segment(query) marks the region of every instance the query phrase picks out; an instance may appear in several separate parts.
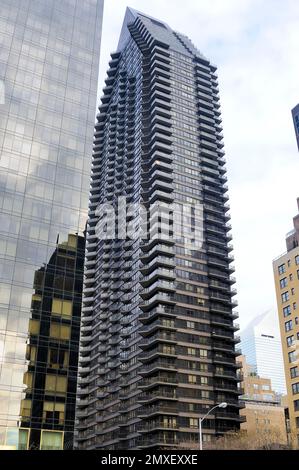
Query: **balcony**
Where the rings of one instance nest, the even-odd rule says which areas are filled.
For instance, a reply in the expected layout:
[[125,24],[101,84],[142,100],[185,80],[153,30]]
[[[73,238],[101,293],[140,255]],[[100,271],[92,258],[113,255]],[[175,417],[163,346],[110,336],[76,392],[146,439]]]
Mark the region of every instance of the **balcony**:
[[245,423],[246,421],[246,416],[242,416],[238,414],[234,413],[224,412],[217,412],[215,415],[215,419],[236,420],[235,421],[242,423]]
[[159,400],[171,400],[177,401],[176,390],[174,389],[171,391],[167,392],[164,390],[155,390],[150,393],[144,392],[137,396],[137,402],[141,403]]
[[147,422],[143,422],[138,424],[137,428],[139,433],[145,433],[150,432],[157,429],[157,430],[161,429],[166,430],[172,430],[174,431],[178,429],[178,423],[174,422],[170,420],[169,422],[165,421],[157,420],[159,421]]
[[139,334],[146,336],[157,329],[164,328],[168,330],[176,330],[176,328],[173,320],[160,319],[153,322],[146,326],[141,326],[143,327],[139,330]]
[[149,263],[148,263],[140,268],[140,271],[144,274],[149,274],[153,267],[157,267],[160,266],[168,268],[175,268],[175,264],[172,258],[170,258],[162,256],[159,256],[155,258]]
[[153,405],[151,406],[143,406],[137,410],[137,416],[140,417],[147,417],[151,415],[157,414],[161,414],[165,415],[167,414],[174,415],[178,415],[179,412],[177,407],[176,406],[162,405]]
[[143,254],[140,258],[141,262],[147,263],[151,261],[152,259],[158,255],[162,255],[162,256],[166,254],[168,256],[174,256],[175,254],[172,247],[167,246],[169,245],[157,244],[151,249]]
[[157,386],[161,384],[176,386],[178,383],[178,379],[174,376],[156,375],[158,376],[155,376],[144,378],[138,383],[138,388],[144,389],[145,388],[149,388],[153,386]]
[[162,306],[158,306],[152,310],[147,312],[143,312],[139,317],[139,320],[143,323],[147,323],[151,321],[156,317],[157,317],[161,315],[169,317],[176,317],[176,313],[175,313],[173,308],[171,307]]
[[236,368],[239,368],[238,362],[235,361],[235,357],[231,357],[227,356],[227,357],[217,354],[214,354],[213,359],[212,357],[214,363],[221,364],[227,364]]
[[164,332],[160,332],[156,334],[155,335],[144,338],[140,341],[139,346],[141,348],[145,348],[149,347],[155,343],[159,342],[176,344],[177,340],[176,335],[171,333],[172,334],[168,334]]
[[157,370],[174,371],[177,367],[175,362],[157,360],[155,361],[154,361],[149,364],[143,364],[141,369],[139,372],[141,376],[145,375],[150,374]]
[[162,191],[160,190],[155,190],[151,195],[150,194],[149,201],[151,204],[157,201],[157,200],[162,201],[169,203],[173,202],[174,198],[174,197],[171,193]]
[[179,443],[177,439],[175,434],[172,436],[165,436],[162,432],[159,436],[159,434],[155,434],[155,436],[149,436],[145,438],[142,438],[142,437],[137,440],[136,445],[141,448],[155,447],[162,448],[166,448],[168,447],[172,449],[178,447]]
[[146,276],[145,276],[141,279],[140,283],[145,287],[151,284],[160,278],[175,281],[176,277],[174,270],[159,268],[158,268],[150,274]]
[[165,281],[157,281],[149,287],[145,288],[140,294],[143,299],[149,298],[150,297],[155,293],[158,291],[169,292],[175,292],[175,288],[173,283]]
[[176,301],[175,301],[173,296],[168,294],[158,293],[148,300],[143,300],[141,304],[140,303],[140,308],[144,310],[148,310],[155,306],[155,304],[159,304],[161,303],[169,305],[175,305]]
[[174,347],[163,347],[160,345],[150,350],[148,350],[139,355],[139,360],[142,362],[149,362],[156,356],[169,357],[176,358],[177,355]]

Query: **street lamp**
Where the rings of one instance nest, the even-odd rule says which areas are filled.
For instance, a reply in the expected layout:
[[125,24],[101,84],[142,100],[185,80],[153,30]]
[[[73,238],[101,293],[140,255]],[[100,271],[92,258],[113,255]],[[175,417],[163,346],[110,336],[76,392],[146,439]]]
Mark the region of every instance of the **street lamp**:
[[225,408],[227,407],[227,403],[225,402],[221,402],[223,403],[218,404],[213,407],[205,414],[203,418],[199,418],[199,440],[200,450],[203,450],[202,433],[202,423],[213,410],[217,408]]

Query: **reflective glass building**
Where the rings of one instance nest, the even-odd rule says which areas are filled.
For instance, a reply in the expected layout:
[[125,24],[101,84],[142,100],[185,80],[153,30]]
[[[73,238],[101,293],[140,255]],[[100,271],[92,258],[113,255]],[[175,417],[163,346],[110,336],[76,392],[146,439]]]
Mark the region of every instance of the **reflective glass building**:
[[[227,431],[238,429],[240,425],[236,348],[234,300],[232,256],[225,162],[216,67],[198,51],[188,38],[174,31],[164,23],[128,8],[117,51],[112,54],[96,126],[88,223],[82,317],[76,442],[80,449],[188,448],[193,443],[198,446],[198,419],[217,404],[227,401],[227,408],[216,408],[204,422],[203,437],[205,442]],[[169,212],[168,234],[164,227],[164,210]],[[145,237],[140,236],[140,229],[145,226]],[[148,227],[144,216],[151,214]]]
[[103,0],[0,0],[0,81],[1,85],[0,118],[0,359],[0,448],[23,449],[56,449],[72,447],[74,419],[79,329],[80,325],[84,248],[84,232],[87,214],[91,149],[96,100],[103,4]]
[[299,151],[299,104],[292,109],[292,114],[294,126],[296,137],[298,149]]

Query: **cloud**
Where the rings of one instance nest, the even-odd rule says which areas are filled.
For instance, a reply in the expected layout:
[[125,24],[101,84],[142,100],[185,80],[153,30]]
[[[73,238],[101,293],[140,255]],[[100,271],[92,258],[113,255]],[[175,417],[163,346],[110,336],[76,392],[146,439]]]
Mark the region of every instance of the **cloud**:
[[[290,110],[299,100],[299,89],[298,85],[299,69],[298,49],[299,39],[299,2],[295,0],[225,0],[182,0],[130,0],[130,6],[165,21],[174,29],[188,35],[195,45],[218,66],[219,80],[223,117],[225,150],[226,150],[235,254],[240,320],[242,328],[253,317],[275,304],[275,299],[271,260],[284,250],[284,235],[292,226],[292,218],[296,211],[296,198],[299,194],[298,176],[299,162]],[[106,0],[105,5],[100,76],[100,89],[104,84],[104,78],[109,59],[109,53],[116,49],[127,0]]]

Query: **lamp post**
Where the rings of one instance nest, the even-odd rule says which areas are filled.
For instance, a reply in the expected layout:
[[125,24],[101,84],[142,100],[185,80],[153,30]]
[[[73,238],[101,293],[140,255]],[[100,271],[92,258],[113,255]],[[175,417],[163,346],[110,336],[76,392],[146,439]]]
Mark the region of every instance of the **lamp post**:
[[218,404],[213,407],[205,414],[203,418],[199,418],[199,444],[200,450],[203,450],[202,431],[202,423],[207,417],[211,412],[217,408],[225,408],[227,407],[227,403],[225,402],[221,402],[223,403]]

